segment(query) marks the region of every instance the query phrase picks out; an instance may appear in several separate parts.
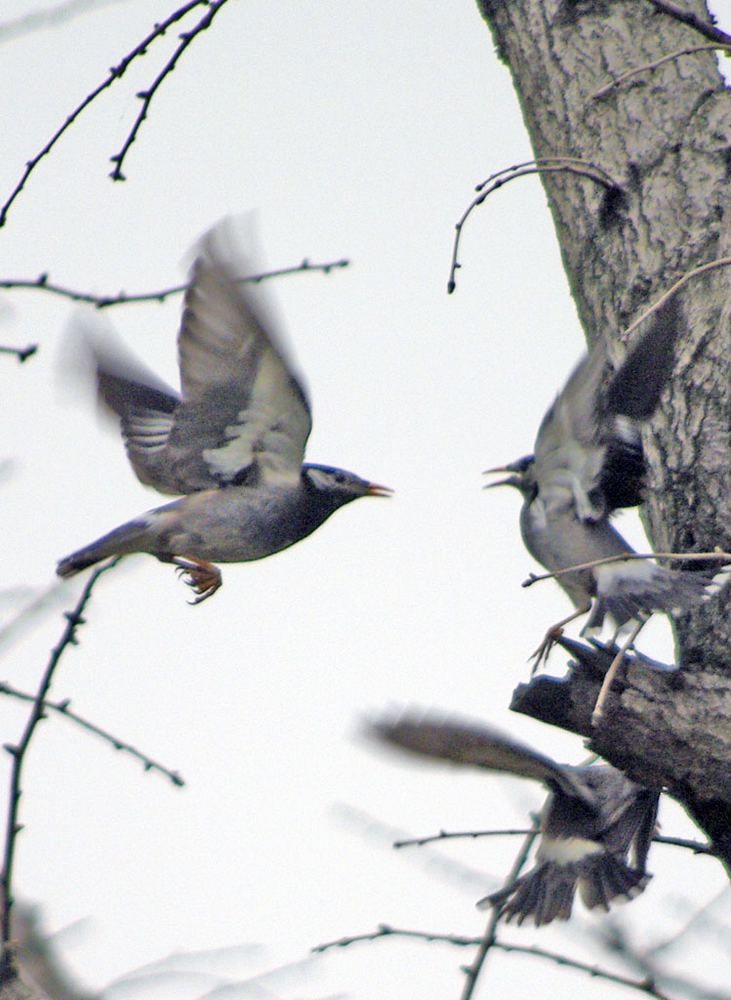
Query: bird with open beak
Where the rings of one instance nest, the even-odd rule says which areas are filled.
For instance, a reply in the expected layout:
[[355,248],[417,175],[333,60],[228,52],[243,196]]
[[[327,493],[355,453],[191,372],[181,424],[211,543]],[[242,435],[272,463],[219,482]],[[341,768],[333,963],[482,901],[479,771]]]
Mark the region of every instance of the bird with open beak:
[[610,522],[615,509],[639,505],[644,497],[645,467],[640,427],[655,412],[663,389],[673,369],[675,345],[682,325],[682,313],[676,297],[672,297],[657,312],[620,367],[612,375],[604,344],[598,342],[579,364],[541,422],[533,454],[487,472],[510,472],[509,476],[484,488],[511,485],[523,495],[519,526],[526,549],[555,577],[575,606],[575,612],[552,627],[533,656],[536,667],[546,660],[555,637],[569,621],[591,611],[582,633],[602,625],[605,615],[611,616],[618,630],[629,623],[642,623],[653,611],[672,612],[707,598],[713,580],[702,572],[668,569],[648,560],[607,562],[603,565],[563,572],[566,568],[635,552]]
[[197,596],[192,603],[199,603],[221,587],[221,573],[215,563],[257,560],[287,548],[310,534],[340,507],[362,496],[389,496],[393,491],[339,468],[302,462],[312,422],[308,400],[270,323],[242,279],[250,271],[232,239],[232,222],[226,219],[204,237],[197,253],[186,293],[178,342],[181,394],[169,388],[105,336],[92,347],[99,400],[120,417],[128,457],[139,480],[165,494],[184,494],[181,498],[140,515],[58,562],[57,573],[66,578],[108,557],[143,552],[176,565]]

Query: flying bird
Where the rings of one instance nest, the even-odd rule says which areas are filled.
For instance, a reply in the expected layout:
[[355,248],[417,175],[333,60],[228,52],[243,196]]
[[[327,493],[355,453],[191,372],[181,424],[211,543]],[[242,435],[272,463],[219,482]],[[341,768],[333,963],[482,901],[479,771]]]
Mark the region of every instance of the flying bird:
[[[636,506],[642,502],[646,471],[640,427],[655,412],[663,389],[673,369],[675,345],[683,323],[676,296],[663,305],[617,371],[612,374],[604,343],[597,343],[575,369],[540,424],[533,453],[507,465],[489,469],[487,473],[510,472],[509,476],[485,487],[514,486],[524,498],[519,520],[523,541],[530,554],[552,573],[599,559],[635,554],[632,548],[611,524],[610,517],[617,508]],[[555,576],[574,605],[575,612],[552,627],[534,655],[537,666],[546,659],[554,639],[565,624],[592,610],[581,634],[600,627],[608,614],[619,629],[631,621],[641,621],[654,611],[673,612],[709,596],[707,589],[714,581],[702,572],[668,569],[647,560],[608,563]]]
[[561,764],[493,728],[459,720],[409,714],[397,719],[372,722],[372,734],[386,743],[424,757],[516,775],[543,783],[550,791],[541,814],[541,834],[534,867],[510,885],[478,902],[478,906],[501,906],[506,920],[531,921],[538,926],[570,918],[577,889],[586,908],[608,911],[611,903],[629,900],[642,892],[651,876],[646,871],[647,856],[656,825],[659,791],[640,786],[610,765],[572,766]]
[[129,459],[139,480],[163,493],[183,497],[144,513],[58,562],[57,573],[66,578],[108,557],[143,552],[176,565],[196,594],[192,604],[208,598],[222,585],[221,573],[215,563],[257,560],[287,548],[311,533],[341,506],[363,496],[389,496],[393,491],[342,469],[302,462],[312,422],[308,398],[263,310],[241,278],[250,270],[233,245],[230,220],[225,220],[203,237],[192,268],[178,338],[181,393],[169,388],[107,337],[92,346],[99,400],[119,417]]

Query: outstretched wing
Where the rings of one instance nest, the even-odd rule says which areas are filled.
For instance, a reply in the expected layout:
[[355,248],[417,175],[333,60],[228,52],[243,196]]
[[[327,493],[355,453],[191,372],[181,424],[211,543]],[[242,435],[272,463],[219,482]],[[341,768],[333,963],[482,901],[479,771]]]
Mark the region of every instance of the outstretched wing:
[[535,473],[544,503],[549,507],[573,506],[582,521],[597,521],[619,506],[634,506],[641,502],[644,468],[640,426],[656,409],[662,389],[672,371],[674,346],[681,326],[680,307],[674,295],[655,315],[647,330],[634,346],[621,366],[611,377],[607,378],[609,366],[604,344],[599,341],[574,370],[567,383],[541,422],[535,445]]
[[118,346],[94,345],[99,397],[120,416],[128,454],[138,479],[162,492],[176,494],[257,480],[298,483],[307,439],[312,425],[307,398],[266,315],[260,297],[240,279],[252,271],[234,247],[230,222],[225,221],[206,234],[192,268],[178,340],[182,395],[170,390]]
[[560,764],[494,728],[454,719],[425,715],[405,714],[394,720],[378,720],[371,723],[372,732],[383,741],[419,755],[511,774],[535,780],[558,788],[572,799],[577,799],[593,810],[596,806],[594,795],[573,769]]

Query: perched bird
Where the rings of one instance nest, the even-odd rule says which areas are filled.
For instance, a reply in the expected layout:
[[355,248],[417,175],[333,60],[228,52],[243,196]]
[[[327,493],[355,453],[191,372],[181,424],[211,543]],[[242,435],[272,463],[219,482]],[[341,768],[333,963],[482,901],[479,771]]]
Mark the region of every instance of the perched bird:
[[313,532],[338,508],[361,496],[387,496],[393,491],[335,467],[303,463],[305,445],[312,426],[309,402],[261,308],[240,278],[247,273],[246,262],[233,250],[230,220],[222,222],[204,237],[192,268],[178,339],[181,393],[173,391],[107,339],[93,349],[99,398],[121,418],[121,428],[130,462],[139,480],[165,494],[184,494],[181,498],[139,516],[58,562],[57,573],[65,578],[110,556],[144,552],[177,565],[196,594],[195,604],[212,595],[221,584],[221,573],[214,563],[256,560],[285,549]]
[[507,920],[532,921],[538,926],[570,918],[577,888],[585,907],[608,911],[612,902],[627,901],[642,892],[651,876],[646,871],[646,860],[655,829],[659,791],[639,786],[610,765],[574,766],[563,765],[494,729],[459,720],[407,715],[394,721],[385,720],[372,723],[373,734],[385,742],[421,756],[498,771],[542,782],[550,791],[542,811],[540,840],[534,867],[508,887],[481,900],[478,906],[501,905]]
[[[683,321],[676,296],[661,307],[617,371],[610,375],[605,346],[598,342],[574,371],[543,419],[536,438],[534,453],[507,465],[487,470],[488,474],[508,471],[511,475],[485,488],[508,485],[518,488],[523,498],[519,525],[527,550],[551,573],[599,559],[635,552],[609,522],[614,509],[639,505],[643,498],[645,467],[640,427],[654,412],[674,364],[674,348]],[[582,633],[601,626],[607,613],[620,628],[631,621],[641,620],[654,611],[674,612],[708,596],[705,589],[714,581],[701,572],[667,569],[647,560],[608,563],[555,577],[575,605],[575,612],[551,628],[535,654],[536,666],[547,657],[556,634],[570,621],[592,610]]]

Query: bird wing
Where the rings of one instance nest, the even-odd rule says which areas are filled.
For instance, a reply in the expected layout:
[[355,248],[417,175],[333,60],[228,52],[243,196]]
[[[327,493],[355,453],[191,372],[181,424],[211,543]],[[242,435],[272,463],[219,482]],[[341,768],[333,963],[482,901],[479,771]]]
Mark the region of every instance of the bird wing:
[[597,767],[582,768],[585,781],[592,789],[599,803],[603,824],[603,840],[612,852],[626,856],[632,847],[634,867],[644,872],[650,845],[655,832],[660,791],[636,784],[620,771],[608,765]]
[[91,369],[96,384],[97,402],[103,415],[115,415],[121,419],[121,427],[130,461],[139,480],[164,492],[179,493],[179,489],[166,487],[167,463],[165,457],[165,448],[173,422],[173,415],[180,401],[179,395],[136,359],[117,336],[110,324],[102,324],[98,316],[87,310],[80,311],[73,317],[68,368],[80,367],[86,379]]
[[534,472],[546,507],[573,506],[581,521],[598,521],[618,506],[632,506],[640,503],[644,468],[640,424],[653,414],[673,366],[673,350],[681,324],[678,300],[673,296],[654,316],[651,324],[634,346],[618,370],[607,380],[608,361],[605,344],[599,341],[573,371],[566,385],[544,417],[536,438]]
[[[253,476],[286,484],[299,482],[306,441],[311,429],[311,414],[303,388],[290,367],[282,345],[253,290],[239,280],[246,267],[239,255],[232,252],[231,225],[224,222],[205,236],[192,270],[191,282],[186,296],[179,340],[179,355],[183,401],[176,412],[169,440],[170,457],[178,463],[190,462],[198,477],[207,475],[216,485],[239,483]],[[235,272],[231,262],[238,258],[239,262]]]
[[469,722],[425,715],[406,714],[395,720],[379,720],[371,724],[372,733],[383,741],[419,755],[516,775],[556,786],[568,796],[577,799],[590,808],[597,808],[594,795],[584,782],[581,775],[494,728]]
[[106,332],[90,345],[96,368],[99,400],[119,415],[129,459],[140,481],[164,493],[179,494],[261,479],[283,483],[299,483],[305,444],[311,428],[311,416],[306,396],[265,316],[265,310],[253,291],[238,280],[248,269],[233,251],[227,222],[216,227],[202,240],[186,293],[179,342],[182,396],[162,383]]

